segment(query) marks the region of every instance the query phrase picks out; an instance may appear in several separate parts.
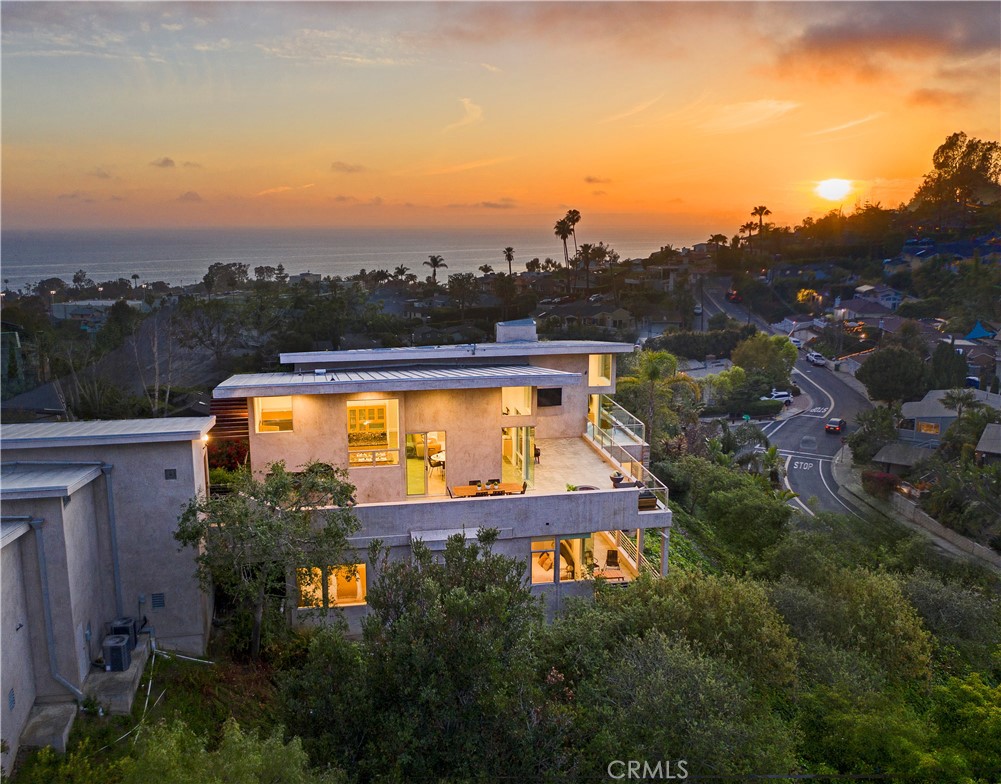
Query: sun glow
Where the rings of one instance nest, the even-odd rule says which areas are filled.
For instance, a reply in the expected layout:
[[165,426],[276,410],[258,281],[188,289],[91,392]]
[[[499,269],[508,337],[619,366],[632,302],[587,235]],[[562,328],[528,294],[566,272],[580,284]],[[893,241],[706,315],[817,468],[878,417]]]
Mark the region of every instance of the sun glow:
[[828,179],[818,183],[815,189],[815,193],[826,200],[836,201],[843,199],[852,189],[852,185],[851,181],[842,179]]

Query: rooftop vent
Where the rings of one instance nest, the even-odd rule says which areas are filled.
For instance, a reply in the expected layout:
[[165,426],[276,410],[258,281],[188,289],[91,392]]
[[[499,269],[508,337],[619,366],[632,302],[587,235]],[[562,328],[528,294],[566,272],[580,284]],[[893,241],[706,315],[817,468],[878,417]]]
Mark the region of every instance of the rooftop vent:
[[537,341],[536,322],[532,319],[522,319],[519,320],[496,323],[496,343],[502,343],[520,341]]

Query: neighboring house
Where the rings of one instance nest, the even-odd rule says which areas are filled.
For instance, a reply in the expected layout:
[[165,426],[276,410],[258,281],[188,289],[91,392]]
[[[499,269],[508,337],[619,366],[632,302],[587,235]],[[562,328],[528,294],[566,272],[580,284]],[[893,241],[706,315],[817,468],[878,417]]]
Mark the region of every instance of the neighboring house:
[[[9,747],[3,757],[3,771],[9,772],[20,744],[63,743],[79,703],[103,673],[93,667],[112,622],[129,616],[163,647],[200,655],[205,649],[211,615],[210,603],[194,578],[194,552],[180,549],[173,536],[182,505],[207,489],[206,435],[215,420],[211,417],[91,422],[11,424],[0,426],[4,452],[0,475],[0,552],[3,590],[2,619],[3,654],[0,687],[5,697],[3,737]],[[63,716],[61,725],[53,730],[52,713]]]
[[[904,403],[901,409],[901,419],[897,428],[898,440],[918,444],[937,445],[942,436],[957,419],[957,412],[944,406],[942,399],[951,390],[931,390],[919,401]],[[980,403],[1001,410],[1001,395],[988,393],[982,390],[970,390]]]
[[891,311],[896,310],[904,299],[903,293],[883,284],[879,284],[875,286],[867,285],[856,287],[855,292],[859,297],[877,302]]
[[[116,300],[78,300],[51,304],[51,314],[54,321],[71,321],[79,324],[81,330],[89,332],[98,332],[107,320],[109,310],[116,304]],[[140,300],[124,300],[128,306],[142,313],[148,313],[151,309],[150,305]]]
[[852,321],[857,320],[873,320],[890,314],[890,309],[875,300],[860,297],[856,297],[842,302],[834,309],[842,311],[844,320]]
[[[344,468],[353,486],[362,529],[352,541],[358,554],[357,580],[318,563],[300,573],[300,609],[340,607],[355,630],[366,610],[367,588],[378,574],[366,554],[370,543],[379,539],[394,559],[406,556],[417,539],[440,551],[449,535],[463,532],[470,538],[483,526],[500,529],[496,551],[523,559],[533,590],[549,597],[548,611],[557,610],[562,596],[587,594],[592,570],[615,582],[631,580],[642,570],[664,573],[667,561],[652,566],[637,556],[646,529],[657,529],[665,559],[671,514],[666,505],[666,490],[642,464],[648,453],[641,423],[606,397],[615,391],[615,356],[633,351],[633,344],[592,341],[538,341],[533,320],[497,324],[497,343],[331,352],[282,354],[288,372],[235,375],[214,389],[215,399],[244,400],[250,421],[250,464],[258,474],[279,459],[293,470],[315,460]],[[636,487],[614,489],[609,477],[615,471],[645,482],[656,493]],[[588,490],[569,493],[568,485]]]
[[888,473],[900,474],[920,462],[933,456],[935,452],[933,445],[922,446],[898,442],[894,442],[881,448],[873,458],[873,463],[882,465],[884,471]]
[[987,424],[976,446],[975,451],[976,458],[978,463],[983,464],[989,463],[993,464],[997,464],[1001,463],[1001,424],[992,423]]
[[617,330],[636,330],[636,320],[630,311],[612,304],[603,302],[577,301],[554,306],[540,315],[540,318],[551,319],[556,319],[563,328],[580,325],[598,327],[610,332]]
[[815,320],[812,315],[802,314],[794,314],[785,317],[781,322],[771,325],[776,329],[785,333],[791,337],[797,332],[811,329],[814,325]]

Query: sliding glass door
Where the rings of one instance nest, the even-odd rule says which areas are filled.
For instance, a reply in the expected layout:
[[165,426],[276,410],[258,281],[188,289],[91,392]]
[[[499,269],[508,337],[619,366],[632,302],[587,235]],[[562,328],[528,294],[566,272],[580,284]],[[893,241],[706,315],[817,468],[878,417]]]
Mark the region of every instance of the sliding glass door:
[[445,495],[446,440],[444,431],[430,431],[425,433],[410,433],[406,435],[406,479],[408,496]]
[[534,427],[533,426],[502,428],[502,473],[503,481],[521,483],[526,482],[530,485],[534,483],[535,446]]

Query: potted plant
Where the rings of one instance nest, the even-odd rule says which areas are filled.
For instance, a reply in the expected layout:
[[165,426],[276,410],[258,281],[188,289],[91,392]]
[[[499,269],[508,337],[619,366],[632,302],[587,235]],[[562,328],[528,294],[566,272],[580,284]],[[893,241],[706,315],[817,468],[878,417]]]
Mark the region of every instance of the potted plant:
[[625,477],[621,472],[615,471],[610,475],[610,479],[612,483],[613,488],[618,488],[623,481],[624,481]]

